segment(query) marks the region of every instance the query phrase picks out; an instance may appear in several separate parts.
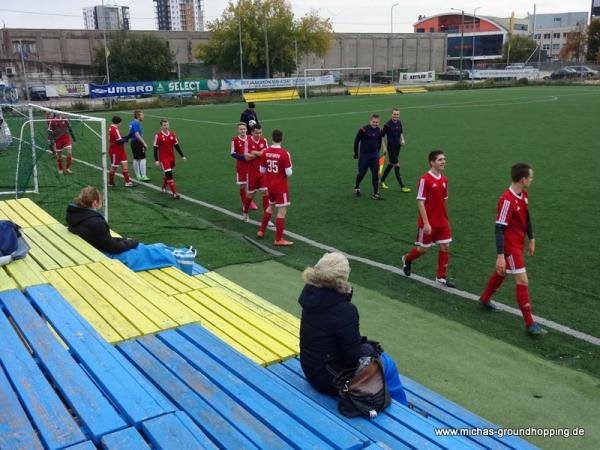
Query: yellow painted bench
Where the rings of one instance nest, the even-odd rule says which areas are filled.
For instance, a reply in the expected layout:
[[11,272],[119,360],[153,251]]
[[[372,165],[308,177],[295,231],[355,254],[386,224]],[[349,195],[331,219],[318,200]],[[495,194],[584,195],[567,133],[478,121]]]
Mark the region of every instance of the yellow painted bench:
[[399,92],[403,94],[412,93],[427,93],[428,91],[422,86],[414,86],[412,87],[402,87],[398,89]]
[[290,100],[295,100],[300,98],[299,94],[297,89],[290,89],[286,90],[270,91],[262,92],[244,93],[244,100],[247,102],[265,102],[269,101]]
[[5,271],[5,267],[0,267],[0,292],[7,291],[14,289],[17,289],[18,287],[14,279]]
[[174,267],[138,272],[137,274],[150,284],[168,296],[174,295],[208,287],[209,285],[204,282],[197,276],[191,276]]
[[396,94],[396,88],[392,85],[385,86],[373,86],[371,87],[367,86],[363,86],[355,87],[348,88],[348,93],[353,96],[368,95],[381,95]]
[[58,224],[59,222],[38,206],[29,198],[23,198],[16,200],[10,200],[0,201],[0,220],[11,220],[23,228],[47,225]]

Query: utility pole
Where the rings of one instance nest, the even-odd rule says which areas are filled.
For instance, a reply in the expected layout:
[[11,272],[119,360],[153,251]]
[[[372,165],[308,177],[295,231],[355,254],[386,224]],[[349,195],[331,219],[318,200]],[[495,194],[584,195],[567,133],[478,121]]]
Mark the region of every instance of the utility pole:
[[22,40],[19,40],[19,50],[21,62],[22,63],[23,79],[24,82],[26,95],[28,103],[31,101],[26,70],[26,68],[24,58],[24,50]]
[[238,24],[239,44],[240,66],[240,78],[242,81],[244,77],[243,74],[243,57],[242,38],[241,17],[241,0],[239,0],[238,3]]
[[399,3],[396,3],[391,6],[390,19],[390,48],[391,66],[392,70],[391,75],[391,79],[392,85],[394,82],[394,65],[393,44],[393,13],[394,7],[399,6]]
[[477,10],[481,8],[482,7],[476,7],[475,9],[474,7],[473,22],[473,27],[472,31],[473,35],[472,42],[472,57],[471,78],[471,87],[473,88],[474,84],[475,74],[475,27]]
[[463,79],[463,68],[464,46],[464,10],[459,9],[455,8],[450,8],[451,10],[460,11],[461,11],[461,42],[460,47],[461,45],[460,52],[460,73],[459,80],[462,81]]
[[270,78],[270,70],[269,55],[268,36],[267,21],[267,17],[265,14],[264,25],[264,32],[265,48],[266,70],[266,78]]
[[[110,78],[108,58],[108,50],[107,45],[106,28],[107,24],[106,17],[106,13],[104,7],[104,0],[102,0],[101,6],[102,4],[103,26],[103,36],[104,50],[105,64],[106,72],[107,84],[110,84]],[[111,110],[112,108],[112,97],[109,97],[109,102]]]

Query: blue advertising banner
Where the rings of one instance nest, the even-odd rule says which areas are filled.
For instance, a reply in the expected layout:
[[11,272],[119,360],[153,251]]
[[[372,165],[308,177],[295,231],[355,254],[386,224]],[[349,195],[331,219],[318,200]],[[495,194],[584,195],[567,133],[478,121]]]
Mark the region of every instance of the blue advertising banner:
[[97,84],[89,84],[90,98],[114,97],[119,96],[127,96],[150,95],[154,94],[154,83],[150,82],[126,82],[121,83],[114,83],[101,85]]

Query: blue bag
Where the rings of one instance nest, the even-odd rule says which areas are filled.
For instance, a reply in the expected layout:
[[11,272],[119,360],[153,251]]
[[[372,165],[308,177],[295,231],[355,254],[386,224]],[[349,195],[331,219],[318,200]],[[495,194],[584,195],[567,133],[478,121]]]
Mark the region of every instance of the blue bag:
[[24,258],[27,254],[30,248],[29,246],[22,236],[20,231],[20,227],[11,221],[5,220],[0,220],[0,266],[10,263],[11,261]]

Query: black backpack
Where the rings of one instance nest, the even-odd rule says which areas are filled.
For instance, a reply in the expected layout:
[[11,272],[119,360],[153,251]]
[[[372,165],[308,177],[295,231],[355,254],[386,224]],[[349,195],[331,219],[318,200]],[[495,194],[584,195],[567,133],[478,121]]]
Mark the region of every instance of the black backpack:
[[378,354],[375,353],[370,356],[361,357],[357,368],[347,369],[340,372],[334,377],[334,382],[337,387],[339,399],[338,409],[341,414],[347,417],[358,417],[360,416],[372,419],[391,404],[391,398],[385,381],[383,364]]

